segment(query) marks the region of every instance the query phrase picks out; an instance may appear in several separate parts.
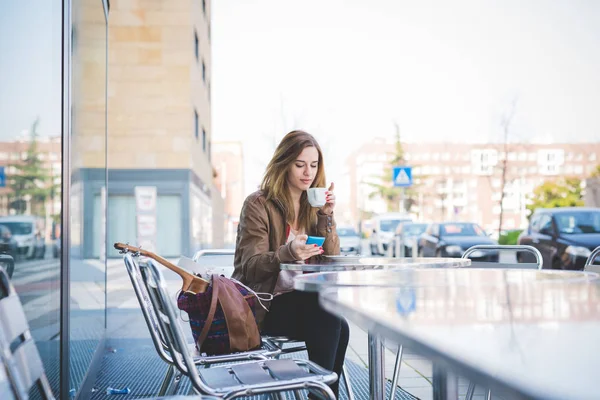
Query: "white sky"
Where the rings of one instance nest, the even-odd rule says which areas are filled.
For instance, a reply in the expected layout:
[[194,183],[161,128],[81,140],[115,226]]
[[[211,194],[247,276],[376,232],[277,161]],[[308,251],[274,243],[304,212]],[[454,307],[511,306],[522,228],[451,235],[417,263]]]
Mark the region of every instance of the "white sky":
[[328,180],[341,176],[347,155],[373,136],[393,138],[395,119],[399,124],[405,141],[446,141],[463,142],[500,140],[499,121],[516,97],[517,104],[511,140],[556,142],[595,141],[600,139],[600,1],[590,0],[417,1],[395,0],[346,1],[336,0],[220,0],[212,2],[213,100],[213,140],[240,140],[244,142],[246,162],[246,191],[251,193],[259,182],[277,140],[294,128],[304,129],[315,135],[325,150]]

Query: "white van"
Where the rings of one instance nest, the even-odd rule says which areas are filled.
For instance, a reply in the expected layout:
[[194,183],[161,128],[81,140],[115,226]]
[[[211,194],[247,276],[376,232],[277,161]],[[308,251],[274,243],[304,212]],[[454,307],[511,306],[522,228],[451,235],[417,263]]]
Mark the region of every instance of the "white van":
[[18,256],[26,258],[44,258],[45,254],[44,219],[39,217],[28,215],[16,215],[10,216],[0,217],[0,224],[5,226],[12,232],[12,237],[16,240],[18,248]]
[[393,243],[395,230],[399,223],[407,221],[412,222],[412,219],[410,215],[406,213],[384,213],[373,217],[373,231],[370,240],[371,255],[385,255],[389,246]]

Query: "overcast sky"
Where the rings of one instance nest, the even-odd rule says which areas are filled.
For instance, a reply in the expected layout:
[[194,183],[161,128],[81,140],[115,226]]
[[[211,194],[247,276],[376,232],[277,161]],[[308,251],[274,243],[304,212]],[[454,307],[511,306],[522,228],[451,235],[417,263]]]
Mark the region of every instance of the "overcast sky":
[[554,142],[591,141],[600,138],[600,2],[555,0],[441,1],[372,0],[368,1],[314,0],[296,1],[266,0],[221,0],[213,2],[212,40],[213,62],[213,140],[244,140],[246,154],[247,192],[255,187],[273,150],[273,142],[291,129],[302,128],[314,134],[327,152],[328,177],[340,176],[347,154],[373,136],[393,137],[395,120],[400,125],[403,138],[408,141],[496,141],[500,139],[500,119],[517,99],[511,140]]
[[[499,141],[501,116],[509,110],[515,98],[517,103],[511,140],[568,142],[599,140],[600,129],[600,0],[576,0],[428,1],[388,0],[353,1],[329,0],[213,0],[212,5],[212,49],[213,141],[243,140],[246,162],[246,191],[251,191],[258,183],[276,142],[290,129],[304,129],[314,134],[325,150],[328,178],[340,177],[347,154],[373,136],[393,138],[393,121],[397,121],[406,141]],[[0,30],[0,140],[9,139],[30,126],[36,116],[41,116],[40,133],[48,136],[60,133],[60,1],[32,0],[28,7],[13,1],[2,6]]]

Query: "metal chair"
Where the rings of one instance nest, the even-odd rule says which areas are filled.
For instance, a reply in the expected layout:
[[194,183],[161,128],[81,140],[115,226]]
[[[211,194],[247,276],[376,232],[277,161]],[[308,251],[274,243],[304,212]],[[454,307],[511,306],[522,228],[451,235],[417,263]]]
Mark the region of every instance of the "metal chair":
[[[226,267],[231,267],[231,274],[233,271],[235,249],[204,249],[196,252],[192,258],[195,262],[205,266]],[[280,354],[275,357],[278,358],[283,354],[287,354],[297,352],[306,351],[306,346],[300,342],[284,336],[274,336],[262,335],[263,342],[267,343],[270,348],[275,348],[280,350]],[[344,364],[341,377],[347,390],[349,400],[354,400],[354,395],[347,370]]]
[[[543,266],[543,260],[540,252],[534,247],[526,245],[475,245],[466,250],[462,257],[463,258],[470,258],[469,256],[475,255],[478,252],[495,251],[499,252],[509,250],[513,250],[516,252],[524,252],[532,254],[535,260],[535,263],[522,262],[524,263],[508,263],[492,262],[472,261],[470,268],[493,268],[516,269],[536,269],[541,270]],[[465,400],[472,400],[476,385],[470,381],[465,398]],[[491,390],[488,390],[486,396],[486,400],[491,400]]]
[[[124,257],[124,262],[146,323],[154,346],[160,358],[169,365],[162,382],[157,396],[174,394],[177,390],[181,381],[181,374],[177,371],[169,343],[158,322],[158,313],[155,309],[151,296],[158,296],[148,291],[146,282],[149,275],[147,262],[142,262],[138,265],[131,254],[127,253]],[[279,354],[279,350],[268,343],[264,343],[263,349],[254,351],[217,356],[208,356],[194,355],[193,360],[197,366],[208,367],[213,364],[237,361],[242,361],[273,358]],[[188,346],[191,353],[195,353],[195,344],[189,342]]]
[[497,252],[514,250],[516,252],[522,252],[531,253],[535,259],[534,263],[525,262],[521,263],[509,263],[474,261],[472,260],[470,268],[494,268],[517,269],[542,269],[543,263],[541,253],[534,247],[526,245],[475,245],[466,250],[462,256],[462,258],[469,258],[474,257],[479,253],[483,253],[491,251],[499,251]]
[[600,246],[597,246],[592,252],[587,259],[585,264],[584,267],[584,271],[590,271],[600,273],[600,264],[595,264],[594,262],[599,255],[600,257]]
[[325,399],[336,399],[328,385],[336,381],[337,376],[334,372],[328,371],[314,363],[306,360],[280,359],[272,359],[247,362],[224,366],[216,366],[204,369],[198,369],[190,353],[188,344],[181,328],[173,302],[167,292],[166,284],[159,267],[151,259],[147,265],[150,273],[145,283],[155,310],[158,314],[158,323],[164,333],[174,361],[177,368],[190,379],[193,389],[196,393],[230,399],[239,397],[266,394],[271,394],[281,399],[281,392],[288,391],[294,391],[298,397],[301,389],[306,389],[315,396]]
[[[20,400],[29,398],[28,394],[31,388],[36,387],[44,400],[55,400],[51,389],[40,357],[30,332],[21,302],[4,269],[0,267],[0,357],[3,361],[4,369],[0,371],[0,375],[4,372],[10,380],[14,398]],[[5,383],[1,385],[0,393],[7,392]]]

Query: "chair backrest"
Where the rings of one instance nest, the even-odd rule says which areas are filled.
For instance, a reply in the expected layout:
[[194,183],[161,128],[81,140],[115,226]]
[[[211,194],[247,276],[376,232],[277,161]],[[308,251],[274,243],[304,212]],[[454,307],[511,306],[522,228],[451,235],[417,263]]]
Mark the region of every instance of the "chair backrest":
[[168,343],[158,323],[158,316],[144,281],[144,277],[139,265],[130,253],[124,254],[124,262],[133,287],[149,331],[153,344],[161,359],[168,363],[173,363]]
[[16,391],[9,377],[9,372],[7,366],[4,362],[2,357],[0,357],[0,399],[13,400],[17,399],[16,395]]
[[[466,250],[461,258],[468,258],[472,260],[471,263],[470,268],[494,268],[517,269],[542,269],[543,263],[541,253],[534,247],[526,245],[475,245]],[[504,251],[514,251],[518,254],[519,252],[528,253],[535,259],[535,263],[525,262],[518,262],[518,255],[516,263],[512,262],[500,262],[500,253]],[[480,261],[474,261],[473,258],[479,258],[488,254],[488,255],[492,252],[498,252],[498,262]]]
[[165,339],[169,348],[176,367],[184,374],[188,376],[194,387],[203,394],[214,395],[219,394],[204,383],[199,375],[180,323],[173,302],[168,294],[166,282],[159,268],[153,260],[149,260],[146,266],[149,272],[145,278],[145,283],[150,294],[150,298],[158,315],[158,321],[162,329],[165,333]]
[[28,324],[21,302],[9,280],[7,273],[0,267],[0,353],[15,391],[15,397],[19,399],[26,399],[31,388],[36,386],[42,398],[47,399],[54,399],[39,353],[30,332]]
[[206,250],[201,250],[195,253],[192,259],[201,266],[215,269],[215,273],[221,274],[229,278],[232,274],[234,269],[234,259],[235,249],[208,249]]
[[600,246],[597,246],[591,253],[587,259],[585,264],[584,267],[584,271],[588,271],[600,273],[600,264],[595,263],[596,259],[600,256]]

